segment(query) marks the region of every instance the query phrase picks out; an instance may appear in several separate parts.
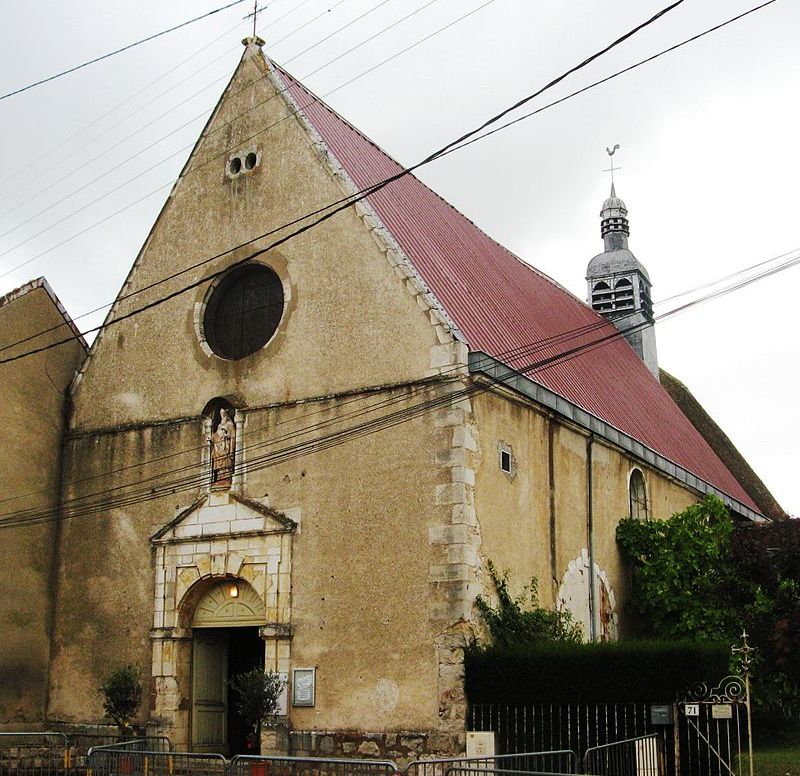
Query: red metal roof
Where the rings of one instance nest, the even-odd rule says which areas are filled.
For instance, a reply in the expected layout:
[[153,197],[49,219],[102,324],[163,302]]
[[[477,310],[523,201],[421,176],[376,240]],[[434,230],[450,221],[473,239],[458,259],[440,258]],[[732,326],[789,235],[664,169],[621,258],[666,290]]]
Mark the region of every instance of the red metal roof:
[[[497,243],[411,174],[369,196],[369,202],[449,316],[464,334],[471,350],[483,351],[520,371],[533,362],[615,333],[614,327],[575,296]],[[624,339],[618,337],[553,366],[528,373],[536,381],[622,431],[758,512],[758,507]],[[401,171],[401,166],[292,77],[280,70],[294,100],[359,190]]]

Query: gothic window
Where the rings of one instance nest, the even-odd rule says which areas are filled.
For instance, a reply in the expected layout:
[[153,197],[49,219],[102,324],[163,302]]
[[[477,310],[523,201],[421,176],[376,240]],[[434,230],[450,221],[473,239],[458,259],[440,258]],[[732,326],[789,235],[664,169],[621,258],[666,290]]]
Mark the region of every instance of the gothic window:
[[226,276],[213,290],[208,300],[203,319],[203,328],[207,344],[215,354],[226,359],[234,360],[243,358],[256,352],[268,342],[277,328],[283,314],[284,298],[282,283],[273,270],[261,264],[251,263],[238,268]]
[[629,487],[629,499],[630,517],[639,520],[648,520],[649,518],[645,478],[640,469],[633,469],[630,476]]

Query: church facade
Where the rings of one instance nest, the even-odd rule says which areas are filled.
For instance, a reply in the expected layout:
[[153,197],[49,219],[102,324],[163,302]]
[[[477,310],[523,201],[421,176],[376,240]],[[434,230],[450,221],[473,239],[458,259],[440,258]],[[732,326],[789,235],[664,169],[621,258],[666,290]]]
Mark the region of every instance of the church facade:
[[[743,520],[772,517],[681,410],[654,374],[655,347],[637,355],[637,343],[650,337],[643,284],[630,298],[643,336],[628,345],[607,313],[604,283],[627,306],[614,256],[590,265],[590,295],[595,311],[497,244],[411,175],[405,176],[333,214],[331,207],[401,171],[379,148],[263,55],[259,39],[248,39],[244,56],[144,244],[100,333],[71,381],[62,459],[50,465],[61,481],[45,539],[49,552],[36,601],[43,626],[29,635],[45,668],[25,687],[0,679],[0,724],[93,723],[103,718],[97,687],[111,669],[128,663],[139,667],[148,691],[140,719],[181,749],[230,753],[241,749],[243,733],[227,690],[230,676],[260,664],[288,680],[282,715],[290,735],[267,743],[284,751],[402,758],[464,751],[463,645],[482,632],[474,598],[491,594],[486,564],[509,570],[517,589],[537,577],[544,605],[570,608],[589,640],[616,638],[624,629],[625,582],[614,534],[621,516],[662,519],[712,492]],[[4,535],[21,536],[14,522],[48,514],[44,506],[23,502],[5,516]],[[628,237],[624,202],[604,204],[604,229]],[[19,620],[20,600],[10,590],[0,593],[0,611]],[[640,265],[629,262],[634,283],[650,282]]]

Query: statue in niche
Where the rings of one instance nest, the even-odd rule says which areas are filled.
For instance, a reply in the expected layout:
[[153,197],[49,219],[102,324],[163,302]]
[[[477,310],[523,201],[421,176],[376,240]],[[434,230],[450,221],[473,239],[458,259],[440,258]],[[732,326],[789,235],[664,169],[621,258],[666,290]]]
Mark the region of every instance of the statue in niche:
[[211,487],[230,488],[234,470],[235,458],[236,428],[226,408],[222,407],[220,411],[220,419],[211,436],[207,437],[211,450],[211,468],[212,472],[211,481]]

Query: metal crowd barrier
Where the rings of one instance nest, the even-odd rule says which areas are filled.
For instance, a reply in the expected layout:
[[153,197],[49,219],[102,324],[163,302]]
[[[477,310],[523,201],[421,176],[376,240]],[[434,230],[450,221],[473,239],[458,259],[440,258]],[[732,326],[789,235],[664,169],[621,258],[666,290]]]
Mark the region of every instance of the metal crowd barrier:
[[486,772],[496,771],[525,772],[550,771],[563,774],[577,774],[578,758],[574,751],[565,749],[539,752],[529,752],[469,758],[457,758],[429,759],[412,761],[405,770],[406,776],[445,776],[449,770],[465,769]]
[[396,776],[399,772],[398,766],[392,761],[361,759],[335,758],[317,758],[303,757],[238,755],[231,759],[228,776]]
[[159,751],[171,751],[171,741],[165,736],[146,736],[141,738],[127,739],[122,739],[118,736],[112,735],[76,733],[68,735],[70,745],[72,765],[86,766],[89,753],[94,749],[104,749],[125,747]]
[[61,733],[43,732],[41,733],[0,733],[0,776],[45,776],[46,774],[63,773],[71,769],[69,743],[66,735]]
[[222,754],[159,751],[140,748],[144,740],[140,740],[102,747],[96,747],[90,750],[87,759],[87,776],[190,776],[223,776],[227,774],[228,762]]
[[478,768],[454,767],[449,769],[445,772],[445,776],[481,776],[485,775],[492,776],[563,776],[563,772],[559,771],[547,771],[543,770],[529,771],[523,771],[503,769],[490,769]]
[[628,776],[632,774],[639,776],[664,776],[666,769],[663,738],[658,734],[653,734],[646,736],[641,736],[587,749],[583,762],[584,773],[591,773],[597,776]]

